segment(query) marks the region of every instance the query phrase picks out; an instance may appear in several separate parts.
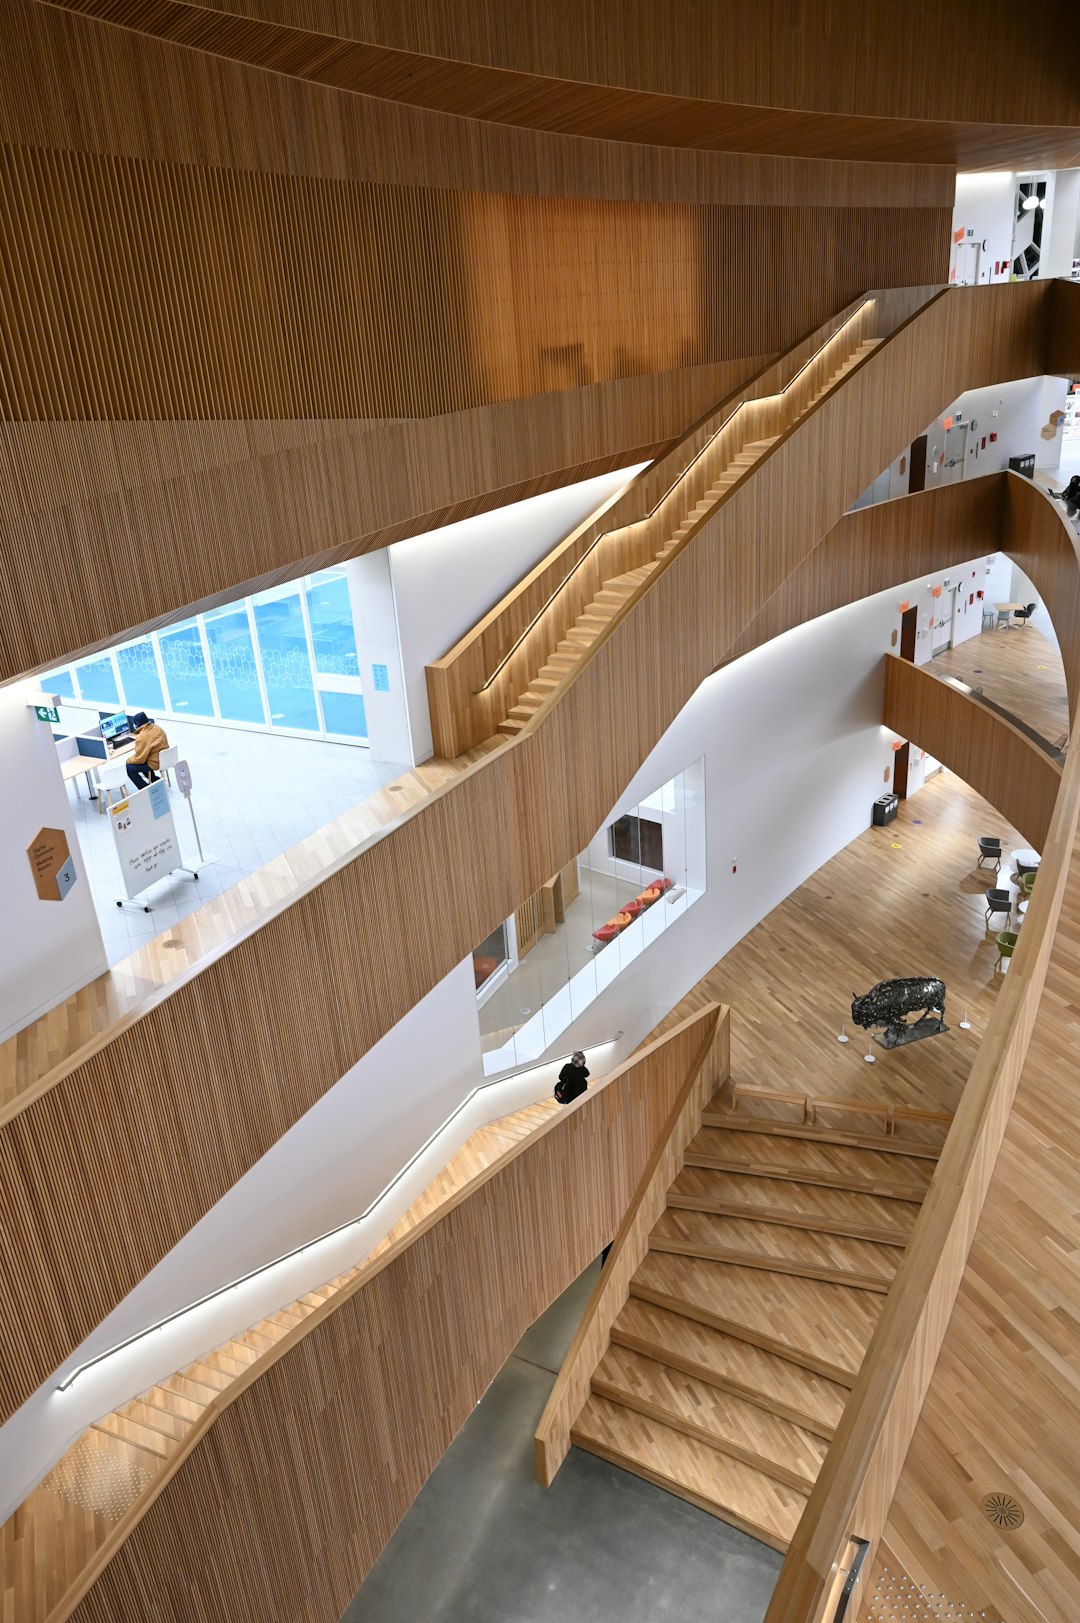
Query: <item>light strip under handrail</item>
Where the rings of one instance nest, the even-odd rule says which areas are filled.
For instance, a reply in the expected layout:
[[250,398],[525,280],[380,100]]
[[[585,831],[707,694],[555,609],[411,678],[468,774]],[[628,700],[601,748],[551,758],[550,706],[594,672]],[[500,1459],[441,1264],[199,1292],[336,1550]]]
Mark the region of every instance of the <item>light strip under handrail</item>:
[[830,334],[804,363],[783,388],[765,396],[744,398],[737,403],[648,511],[642,517],[603,531],[592,541],[578,560],[562,579],[501,659],[481,687],[472,691],[478,697],[489,689],[510,659],[601,541],[618,530],[648,522],[671,496],[694,466],[745,406],[781,399],[798,381],[802,374],[822,356],[824,352],[856,318],[877,301],[874,297],[868,297]]
[[[143,1339],[272,1269],[288,1262],[366,1220],[481,1091],[491,1087],[505,1084],[529,1073],[568,1061],[572,1054],[535,1062],[479,1084],[466,1095],[442,1123],[400,1169],[363,1212],[246,1273],[121,1340],[79,1365],[57,1384],[56,1391],[67,1391],[77,1379],[92,1368]],[[621,1028],[612,1037],[595,1042],[576,1052],[588,1052],[609,1046],[623,1036]]]

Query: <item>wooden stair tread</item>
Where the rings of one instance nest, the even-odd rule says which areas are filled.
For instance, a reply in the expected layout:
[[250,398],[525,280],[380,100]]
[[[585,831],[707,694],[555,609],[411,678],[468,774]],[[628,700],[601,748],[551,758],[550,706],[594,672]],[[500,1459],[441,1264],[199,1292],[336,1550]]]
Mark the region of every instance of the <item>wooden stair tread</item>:
[[668,1207],[655,1225],[650,1244],[661,1250],[665,1242],[673,1246],[688,1244],[743,1257],[752,1265],[756,1261],[798,1272],[805,1268],[818,1270],[823,1274],[854,1277],[841,1281],[870,1280],[882,1290],[888,1289],[902,1254],[895,1248],[806,1228],[795,1228],[754,1219],[738,1218]]
[[[194,1422],[200,1417],[213,1395],[208,1389],[204,1389],[205,1397],[201,1402],[179,1390],[171,1389],[165,1382],[148,1389],[139,1395],[141,1401],[148,1406],[157,1408],[181,1421]],[[178,1377],[172,1377],[172,1381],[177,1381]]]
[[607,1459],[692,1502],[783,1552],[793,1535],[806,1503],[805,1496],[754,1468],[618,1404],[592,1394],[572,1428],[571,1440],[578,1446]]
[[825,1456],[828,1444],[821,1438],[733,1394],[623,1346],[610,1345],[592,1379],[592,1391],[696,1438],[807,1494],[812,1487]]
[[842,1190],[791,1180],[780,1180],[708,1168],[683,1166],[667,1195],[669,1206],[692,1201],[707,1210],[755,1210],[761,1218],[777,1222],[783,1217],[821,1227],[826,1223],[849,1224],[860,1236],[882,1241],[895,1236],[896,1243],[905,1244],[918,1214],[918,1204],[886,1198],[860,1191]]
[[621,1311],[612,1332],[612,1341],[729,1391],[828,1440],[838,1425],[848,1393],[847,1388],[798,1364],[680,1314],[631,1296]]
[[779,1167],[850,1174],[862,1180],[880,1179],[912,1184],[924,1192],[934,1172],[924,1158],[907,1153],[893,1154],[840,1143],[785,1137],[770,1133],[746,1133],[742,1130],[704,1126],[695,1136],[690,1145],[692,1151],[740,1161],[756,1167]]
[[848,1386],[853,1383],[880,1312],[884,1297],[849,1287],[781,1274],[766,1274],[703,1259],[649,1251],[630,1284],[631,1294],[715,1326]]
[[161,1460],[171,1454],[176,1446],[175,1440],[167,1438],[158,1429],[149,1427],[113,1411],[93,1423],[93,1429],[111,1436]]
[[171,1441],[181,1441],[190,1429],[191,1423],[158,1406],[145,1403],[137,1398],[131,1400],[115,1412],[121,1418],[135,1422],[150,1430],[155,1430]]
[[764,1133],[777,1138],[792,1138],[823,1142],[936,1161],[943,1146],[889,1135],[858,1134],[838,1127],[828,1127],[762,1118],[709,1109],[702,1114],[702,1125],[743,1133],[759,1134]]

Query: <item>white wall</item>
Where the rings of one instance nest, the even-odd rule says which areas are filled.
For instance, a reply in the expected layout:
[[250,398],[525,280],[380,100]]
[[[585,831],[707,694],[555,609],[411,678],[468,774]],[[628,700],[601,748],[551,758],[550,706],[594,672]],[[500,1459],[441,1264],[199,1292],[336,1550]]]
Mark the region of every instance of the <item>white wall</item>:
[[[89,886],[50,727],[37,719],[25,698],[38,684],[22,681],[0,688],[0,758],[3,762],[4,793],[0,796],[0,893],[4,898],[4,928],[0,936],[0,1042],[109,968]],[[26,851],[43,827],[63,829],[77,871],[77,881],[62,901],[40,900]]]
[[[986,242],[980,257],[979,283],[1008,281],[1010,268],[1016,176],[1010,171],[982,173],[958,173],[952,233],[963,230],[965,242]],[[968,249],[958,252],[954,241],[950,264],[950,281],[971,281],[974,256]],[[995,273],[995,263],[1002,267]]]
[[398,542],[387,549],[396,609],[413,763],[429,758],[433,751],[424,667],[442,656],[566,534],[627,483],[646,464],[637,464]]
[[963,474],[965,479],[1006,470],[1010,457],[1034,452],[1037,467],[1056,467],[1060,460],[1062,438],[1060,424],[1051,440],[1043,439],[1041,432],[1055,409],[1064,409],[1068,384],[1064,378],[1034,377],[968,391],[947,405],[928,428],[926,488],[933,488],[942,478],[940,458],[944,448],[944,418],[961,414],[969,426]]
[[[370,752],[374,761],[413,765],[412,749],[388,550],[384,548],[344,563],[362,681]],[[378,691],[374,667],[380,667],[386,677],[387,691]]]
[[[788,894],[870,824],[872,802],[891,785],[894,735],[881,726],[882,659],[900,625],[900,602],[931,603],[926,581],[919,580],[812,621],[715,673],[699,688],[612,810],[614,818],[699,756],[705,755],[708,884],[704,896],[615,980],[560,1039],[569,1048],[623,1028],[617,1054],[627,1054],[698,979]],[[968,582],[982,577],[984,560],[974,560],[949,574]],[[836,1028],[847,1013],[847,988],[837,988]],[[914,787],[921,782],[922,758],[913,748]],[[982,624],[979,604],[974,629]]]
[[1077,253],[1077,242],[1080,231],[1080,168],[1056,171],[1052,213],[1044,228],[1040,277],[1071,277],[1072,262]]

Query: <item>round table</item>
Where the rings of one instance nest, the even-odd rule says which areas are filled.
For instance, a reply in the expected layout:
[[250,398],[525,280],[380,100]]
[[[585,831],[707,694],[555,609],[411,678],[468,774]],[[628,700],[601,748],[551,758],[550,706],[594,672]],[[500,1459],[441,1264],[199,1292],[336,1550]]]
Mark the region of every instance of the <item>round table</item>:
[[1029,868],[1037,868],[1042,860],[1039,853],[1030,848],[1019,848],[1011,852],[1011,856],[1014,872],[1020,863]]

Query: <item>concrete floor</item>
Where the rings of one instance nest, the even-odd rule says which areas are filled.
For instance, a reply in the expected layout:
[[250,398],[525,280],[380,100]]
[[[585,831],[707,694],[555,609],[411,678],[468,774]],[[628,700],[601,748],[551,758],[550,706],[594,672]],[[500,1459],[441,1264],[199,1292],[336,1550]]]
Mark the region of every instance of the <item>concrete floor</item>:
[[572,1449],[551,1490],[540,1489],[533,1476],[532,1435],[596,1275],[595,1264],[528,1331],[424,1487],[347,1611],[342,1623],[644,1623],[672,1616],[682,1623],[761,1623],[782,1557],[689,1504],[591,1455]]

